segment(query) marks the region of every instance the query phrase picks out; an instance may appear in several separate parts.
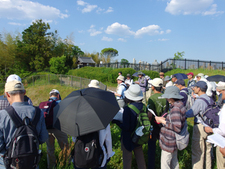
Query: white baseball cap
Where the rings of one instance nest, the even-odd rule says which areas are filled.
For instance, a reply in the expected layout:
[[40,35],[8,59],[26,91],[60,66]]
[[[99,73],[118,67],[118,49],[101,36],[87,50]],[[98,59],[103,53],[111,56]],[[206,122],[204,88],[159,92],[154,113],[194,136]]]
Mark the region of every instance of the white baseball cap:
[[51,95],[52,93],[56,93],[60,94],[58,90],[56,89],[52,89],[49,94]]
[[13,74],[9,75],[6,81],[6,83],[7,83],[14,80],[22,82],[21,78],[17,75],[16,74]]

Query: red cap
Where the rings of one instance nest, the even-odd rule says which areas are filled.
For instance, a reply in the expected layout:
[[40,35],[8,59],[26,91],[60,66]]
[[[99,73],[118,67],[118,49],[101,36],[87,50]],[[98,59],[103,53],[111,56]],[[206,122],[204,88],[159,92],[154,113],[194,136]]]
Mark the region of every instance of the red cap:
[[194,74],[191,72],[186,75],[192,75],[193,78]]

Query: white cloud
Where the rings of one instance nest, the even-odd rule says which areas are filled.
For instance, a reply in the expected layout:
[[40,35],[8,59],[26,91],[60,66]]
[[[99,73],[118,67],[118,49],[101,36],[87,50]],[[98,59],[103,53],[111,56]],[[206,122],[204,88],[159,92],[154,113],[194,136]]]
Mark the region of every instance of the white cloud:
[[[167,6],[165,10],[165,11],[170,13],[173,15],[183,14],[184,15],[196,14],[209,15],[220,14],[224,12],[222,11],[217,11],[216,12],[217,8],[216,4],[213,4],[214,0],[170,0],[170,2],[167,2]],[[206,10],[211,7],[212,8],[208,11]]]
[[133,35],[136,34],[132,31],[130,31],[130,29],[127,25],[121,24],[117,22],[113,23],[112,25],[108,26],[106,30],[104,31],[108,34],[113,34],[121,36]]
[[111,7],[108,8],[108,10],[106,10],[100,7],[97,6],[99,5],[92,5],[88,3],[81,0],[77,0],[77,5],[84,7],[81,11],[83,12],[81,13],[87,13],[91,12],[96,9],[96,12],[99,13],[103,12],[106,13],[113,12],[113,8]]
[[79,33],[84,33],[84,30],[80,30],[80,31],[77,32]]
[[107,42],[113,41],[113,39],[108,37],[102,36],[104,37],[100,40],[105,41],[109,41]]
[[59,18],[63,19],[69,17],[69,15],[62,13],[59,9],[49,6],[43,5],[37,2],[34,2],[26,0],[1,0],[0,3],[0,18],[14,19],[18,19],[22,20],[23,19],[27,19],[32,20],[40,18],[48,20]]
[[94,29],[95,25],[91,25],[89,30],[87,31],[90,32],[90,36],[95,36],[102,33],[101,31],[96,31],[98,30]]
[[118,41],[125,42],[127,42],[127,40],[122,38],[118,38]]
[[25,24],[23,24],[14,22],[8,22],[8,24],[17,26],[21,26]]
[[[106,28],[105,33],[110,34],[112,34],[120,36],[129,36],[133,35],[134,37],[139,38],[143,36],[144,35],[154,36],[155,35],[161,35],[165,33],[163,30],[161,30],[160,26],[156,25],[150,25],[146,27],[143,27],[135,32],[130,30],[132,29],[131,28],[124,24],[121,24],[117,22],[116,22]],[[168,29],[167,31],[166,29],[166,33],[170,33],[172,31]]]
[[107,11],[104,13],[109,13],[114,11],[112,7],[109,7]]
[[158,41],[168,41],[170,39],[158,39]]

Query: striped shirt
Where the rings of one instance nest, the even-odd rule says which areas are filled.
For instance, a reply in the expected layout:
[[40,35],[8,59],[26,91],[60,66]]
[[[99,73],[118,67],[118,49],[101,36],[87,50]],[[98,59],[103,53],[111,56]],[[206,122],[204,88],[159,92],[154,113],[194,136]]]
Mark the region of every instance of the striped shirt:
[[184,125],[186,118],[186,113],[185,115],[186,109],[184,106],[182,101],[181,100],[179,101],[174,102],[173,106],[170,111],[170,112],[166,118],[166,125],[163,125],[165,126],[161,128],[160,134],[160,138],[159,143],[162,150],[172,153],[177,149],[175,134],[174,132],[180,133],[182,128]]

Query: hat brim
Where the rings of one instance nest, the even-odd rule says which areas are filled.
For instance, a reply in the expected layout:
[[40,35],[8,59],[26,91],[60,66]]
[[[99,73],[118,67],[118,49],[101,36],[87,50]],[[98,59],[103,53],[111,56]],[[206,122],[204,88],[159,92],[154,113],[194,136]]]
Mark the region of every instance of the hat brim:
[[180,95],[168,94],[163,94],[161,97],[168,99],[172,98],[175,99],[183,99],[184,97]]
[[130,96],[129,90],[126,90],[124,93],[126,98],[133,101],[138,101],[143,99],[143,93],[141,92],[139,96],[135,96],[135,97],[131,95]]

